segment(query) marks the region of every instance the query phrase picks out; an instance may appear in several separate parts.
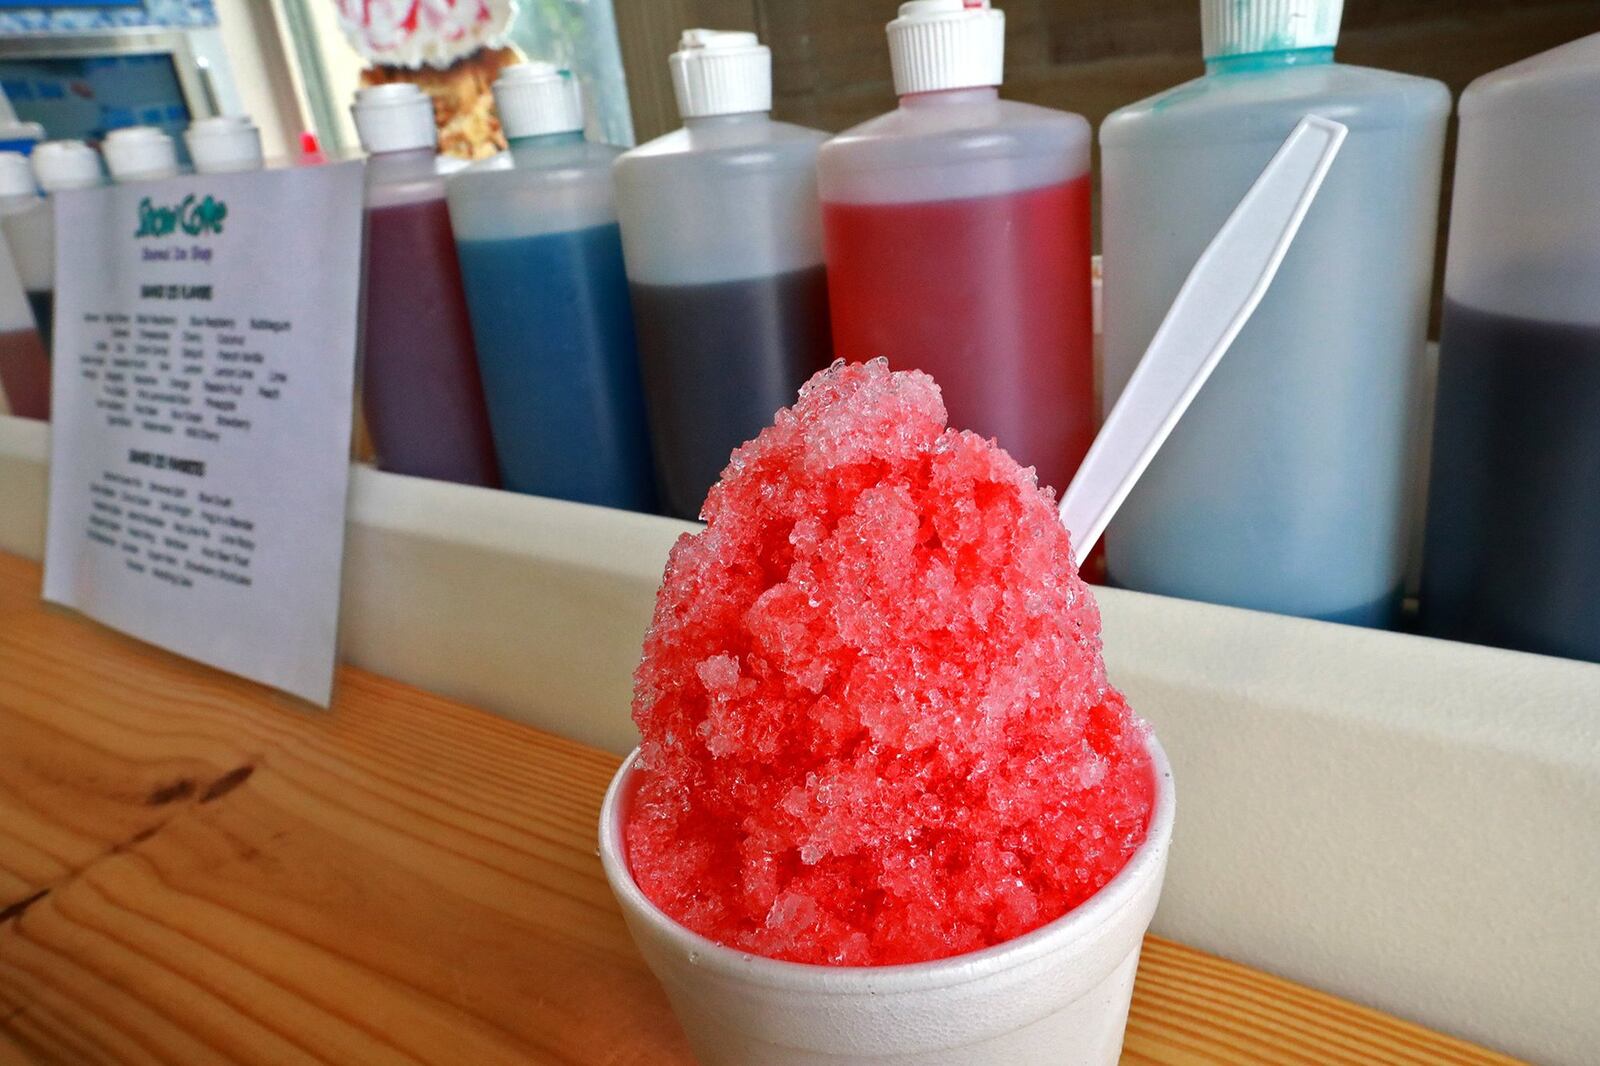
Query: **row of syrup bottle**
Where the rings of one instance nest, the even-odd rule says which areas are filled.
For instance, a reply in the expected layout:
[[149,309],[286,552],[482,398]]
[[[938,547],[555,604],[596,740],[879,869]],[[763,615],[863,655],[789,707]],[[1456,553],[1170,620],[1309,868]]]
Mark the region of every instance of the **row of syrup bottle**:
[[[27,161],[13,153],[5,153],[1,170],[4,188],[0,190],[0,228],[25,290],[46,352],[51,348],[55,279],[55,194],[62,191],[98,187],[104,180],[99,154],[81,141],[47,141],[36,146]],[[35,186],[46,195],[37,195]]]
[[733,449],[765,426],[808,376],[831,360],[816,184],[816,153],[826,134],[771,120],[770,54],[750,33],[687,32],[670,65],[684,128],[630,152],[587,143],[577,85],[568,73],[537,62],[507,69],[493,87],[509,151],[455,174],[448,183],[448,202],[500,474],[507,488],[585,502],[694,517]]
[[683,128],[622,156],[616,166],[617,198],[656,457],[668,510],[692,518],[736,445],[758,433],[808,376],[837,355],[929,370],[942,385],[953,423],[996,437],[1051,484],[1064,485],[1094,435],[1089,264],[1089,126],[1080,116],[999,100],[1004,16],[985,2],[915,0],[888,27],[899,109],[837,137],[771,119],[770,55],[752,34],[690,30],[670,62]]
[[[451,177],[448,199],[456,246],[408,234],[406,256],[384,236],[399,220],[396,189],[413,214],[429,211],[444,187],[417,92],[407,104],[403,85],[364,91],[355,111],[369,154],[366,410],[382,463],[390,469],[480,483],[460,460],[488,454],[467,443],[480,418],[463,403],[442,404],[445,388],[419,389],[419,378],[450,385],[463,398],[484,394],[501,478],[510,488],[615,506],[647,508],[651,482],[636,409],[641,383],[663,505],[672,514],[692,518],[736,446],[756,434],[835,353],[927,368],[944,383],[954,420],[999,438],[1054,483],[1063,485],[1094,432],[1088,268],[1088,125],[1079,117],[997,99],[1004,16],[949,0],[918,0],[890,29],[902,110],[830,143],[825,133],[771,120],[770,53],[749,33],[688,30],[670,63],[683,128],[611,160],[613,150],[584,143],[575,86],[562,73],[536,65],[510,70],[494,88],[511,150]],[[452,469],[405,456],[399,422],[458,459]],[[383,98],[417,111],[408,135],[400,137],[381,119]],[[409,316],[451,302],[448,338]],[[410,275],[412,291],[396,296],[401,278],[385,279],[385,258]],[[404,395],[430,407],[396,417]],[[617,284],[619,237],[628,291]],[[954,52],[939,45],[955,23]],[[818,173],[830,196],[819,205]],[[457,328],[470,308],[471,331]],[[406,317],[402,336],[388,324]]]
[[[26,157],[14,152],[0,152],[0,228],[26,297],[32,321],[24,325],[20,308],[0,307],[0,382],[13,414],[40,419],[49,418],[49,354],[52,342],[55,286],[55,193],[99,187],[105,181],[100,154],[80,140],[60,140],[41,143]],[[204,174],[259,169],[263,164],[259,130],[244,116],[220,116],[197,121],[184,134],[197,172]],[[181,170],[171,136],[153,127],[135,126],[113,131],[106,139],[106,165],[116,181],[125,183],[176,176]]]
[[99,153],[81,141],[63,140],[38,143],[27,158],[15,152],[0,153],[0,229],[27,301],[27,309],[10,303],[16,286],[5,286],[5,306],[0,308],[0,380],[12,414],[46,421],[50,414],[50,358],[53,330],[55,282],[55,196],[57,192],[98,187],[104,180]]
[[[771,121],[767,54],[751,35],[690,31],[672,65],[685,128],[622,156],[615,165],[616,207],[659,472],[669,510],[691,517],[733,446],[756,431],[831,352],[822,324],[830,299],[833,352],[930,370],[943,384],[953,421],[995,437],[1058,488],[1068,480],[1092,434],[1095,416],[1089,343],[1087,126],[1079,116],[999,100],[1004,17],[984,2],[914,0],[888,28],[900,108],[836,138]],[[1338,0],[1209,1],[1203,5],[1207,75],[1114,115],[1105,127],[1106,405],[1115,399],[1194,259],[1301,114],[1326,113],[1351,127],[1344,151],[1266,300],[1108,535],[1111,580],[1136,588],[1308,616],[1385,626],[1395,620],[1405,562],[1414,440],[1447,91],[1436,81],[1334,63]],[[584,470],[578,487],[529,489],[580,498],[605,481],[636,502],[643,478],[603,471],[608,454],[637,474],[643,464],[623,330],[614,329],[608,358],[533,366],[510,346],[480,361],[523,382],[489,389],[498,424],[539,423],[537,396],[588,395],[587,425],[610,435],[598,445],[570,426],[554,440],[524,437],[529,463]],[[616,295],[614,254],[577,253],[578,233],[606,233],[604,151],[582,146],[574,127],[540,132],[493,171],[536,170],[539,155],[576,176],[596,208],[512,237],[561,236],[546,246],[565,282],[603,262]],[[490,187],[487,173],[463,180],[458,225],[464,255],[516,257],[503,225],[515,210],[475,215],[467,189]],[[1482,588],[1482,543],[1471,547],[1473,581],[1448,577],[1451,534],[1429,533],[1431,585]],[[481,312],[489,297],[473,297],[481,344],[526,328],[513,304]],[[1454,363],[1447,353],[1440,441],[1458,421]],[[1451,447],[1435,449],[1435,513],[1452,490]],[[1436,593],[1432,629],[1467,632]],[[599,335],[599,321],[529,335]],[[813,173],[820,174],[822,232],[819,241]],[[620,297],[599,317],[622,322]],[[532,375],[555,372],[559,380],[536,387]]]

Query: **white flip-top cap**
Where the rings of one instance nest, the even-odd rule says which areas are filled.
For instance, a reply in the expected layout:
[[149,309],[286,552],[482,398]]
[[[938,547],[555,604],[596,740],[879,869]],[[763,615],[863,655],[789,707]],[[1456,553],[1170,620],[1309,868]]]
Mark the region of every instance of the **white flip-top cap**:
[[154,179],[175,176],[179,171],[176,149],[171,137],[158,128],[149,126],[132,126],[111,131],[104,140],[102,150],[113,179],[120,182]]
[[27,196],[37,194],[37,188],[27,157],[21,153],[13,151],[0,151],[0,197]]
[[1201,0],[1203,57],[1209,59],[1230,56],[1334,46],[1337,42],[1342,14],[1343,0]]
[[683,32],[678,51],[670,57],[669,62],[678,110],[683,119],[771,110],[771,54],[753,32],[691,29]]
[[913,0],[900,5],[898,17],[886,25],[896,95],[1000,85],[1003,79],[1004,37],[1004,13],[990,6],[989,0]]
[[90,146],[80,140],[58,140],[43,143],[35,147],[31,155],[32,167],[37,184],[47,192],[97,187],[103,183],[104,178],[99,154]]
[[202,119],[192,124],[184,134],[196,171],[202,174],[223,173],[261,169],[264,161],[259,130],[247,115],[226,115]]
[[351,110],[362,146],[370,153],[378,153],[438,147],[432,99],[416,85],[408,82],[395,82],[359,89]]
[[508,138],[520,138],[581,130],[585,124],[578,81],[569,72],[550,63],[536,61],[511,65],[502,71],[492,88],[503,131]]

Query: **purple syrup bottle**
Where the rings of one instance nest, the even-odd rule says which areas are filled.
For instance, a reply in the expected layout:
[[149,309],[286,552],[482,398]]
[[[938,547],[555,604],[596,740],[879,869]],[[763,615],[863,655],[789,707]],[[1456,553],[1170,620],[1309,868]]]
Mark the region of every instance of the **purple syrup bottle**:
[[480,486],[499,486],[497,467],[455,245],[449,221],[430,99],[412,83],[392,83],[360,90],[352,110],[362,143],[369,154],[366,176],[367,211],[360,381],[364,414],[382,470]]

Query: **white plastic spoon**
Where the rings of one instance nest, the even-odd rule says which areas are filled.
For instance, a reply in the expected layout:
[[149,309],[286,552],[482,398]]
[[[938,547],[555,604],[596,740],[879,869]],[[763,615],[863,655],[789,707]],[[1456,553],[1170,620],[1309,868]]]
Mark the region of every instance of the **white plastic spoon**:
[[1308,115],[1297,125],[1197,261],[1060,502],[1059,512],[1068,530],[1077,562],[1081,565],[1132,488],[1263,297],[1349,130],[1339,122]]

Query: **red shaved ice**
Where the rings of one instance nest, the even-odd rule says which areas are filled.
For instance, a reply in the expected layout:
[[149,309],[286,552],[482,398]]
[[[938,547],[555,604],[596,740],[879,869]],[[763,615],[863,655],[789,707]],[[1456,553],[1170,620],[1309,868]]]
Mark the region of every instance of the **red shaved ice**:
[[1146,834],[1155,789],[1143,725],[1104,676],[1096,602],[1079,576],[1051,494],[992,441],[948,428],[939,388],[922,372],[892,372],[882,360],[821,371],[755,440],[738,449],[704,505],[705,530],[681,537],[672,550],[635,680],[633,716],[642,734],[639,783],[625,827],[630,870],[643,893],[675,921],[725,946],[778,959],[837,965],[884,965],[936,959],[1000,943],[1054,920],[1096,892],[1122,868]]

